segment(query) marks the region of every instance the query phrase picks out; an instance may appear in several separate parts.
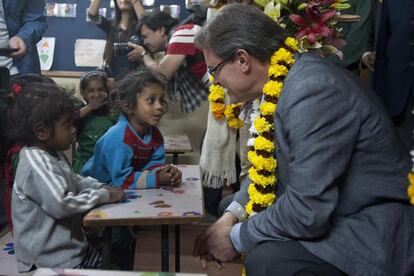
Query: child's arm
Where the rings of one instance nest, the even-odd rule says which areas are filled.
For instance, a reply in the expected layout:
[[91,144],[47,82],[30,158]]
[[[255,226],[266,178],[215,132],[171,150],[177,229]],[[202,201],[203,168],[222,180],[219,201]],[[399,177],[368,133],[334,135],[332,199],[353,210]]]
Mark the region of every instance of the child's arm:
[[110,202],[110,195],[107,189],[102,189],[87,188],[79,192],[73,187],[74,183],[69,183],[72,179],[68,177],[69,165],[65,166],[60,164],[54,159],[38,150],[24,150],[20,156],[22,158],[19,162],[18,172],[16,175],[15,190],[19,195],[27,196],[36,203],[47,213],[54,218],[59,219],[71,216],[78,213],[84,213],[99,204]]
[[104,105],[107,104],[107,97],[106,92],[98,97],[91,99],[91,101],[86,105],[80,109],[79,116],[80,118],[84,118],[87,115],[94,110],[98,109]]
[[112,182],[113,185],[127,189],[142,189],[157,188],[161,185],[159,177],[159,170],[165,163],[165,152],[163,146],[158,148],[154,153],[150,162],[139,171],[134,170],[132,164],[133,156],[133,152],[131,148],[125,144],[117,145],[113,143],[111,145],[112,150],[105,150],[102,152],[104,156],[102,161],[111,176]]

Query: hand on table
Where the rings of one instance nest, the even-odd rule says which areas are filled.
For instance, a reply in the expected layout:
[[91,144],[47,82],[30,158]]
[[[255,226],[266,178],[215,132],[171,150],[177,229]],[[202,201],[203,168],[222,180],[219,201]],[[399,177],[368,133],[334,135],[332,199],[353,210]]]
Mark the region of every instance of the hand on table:
[[115,187],[107,185],[103,185],[105,186],[101,186],[105,189],[108,190],[110,199],[109,200],[110,203],[114,203],[122,201],[126,199],[126,194],[125,194],[123,189],[119,187]]
[[235,223],[237,221],[235,216],[229,212],[226,212],[223,216],[201,234],[197,238],[194,244],[193,253],[194,257],[200,256],[201,265],[203,269],[207,269],[207,262],[215,261],[218,267],[222,268],[221,263],[230,261],[236,258],[239,254],[234,248],[230,238],[230,234],[232,227]]
[[172,186],[180,184],[182,179],[182,173],[178,168],[173,165],[166,165],[159,171],[160,184],[164,186]]

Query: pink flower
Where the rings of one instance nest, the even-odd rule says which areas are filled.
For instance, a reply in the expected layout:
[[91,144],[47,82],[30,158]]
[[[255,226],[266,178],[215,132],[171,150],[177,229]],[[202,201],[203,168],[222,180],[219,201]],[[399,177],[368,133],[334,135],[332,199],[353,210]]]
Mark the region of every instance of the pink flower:
[[305,17],[295,14],[291,14],[289,17],[292,22],[301,27],[299,29],[295,34],[296,38],[300,39],[306,36],[308,41],[311,45],[315,43],[318,38],[322,37],[331,38],[333,31],[327,26],[326,22],[332,18],[336,15],[336,10],[321,11],[321,5],[330,2],[334,2],[331,0],[321,0],[310,3],[306,8],[306,13]]

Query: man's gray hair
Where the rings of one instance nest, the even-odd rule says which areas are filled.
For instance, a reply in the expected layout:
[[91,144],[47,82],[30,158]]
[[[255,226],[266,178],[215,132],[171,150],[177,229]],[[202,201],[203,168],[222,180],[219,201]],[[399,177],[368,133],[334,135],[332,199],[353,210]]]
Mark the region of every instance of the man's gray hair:
[[195,42],[198,47],[202,49],[209,49],[217,56],[225,60],[230,60],[234,58],[235,54],[238,49],[243,49],[262,62],[268,62],[273,53],[282,45],[284,40],[289,34],[267,15],[257,8],[250,5],[242,4],[228,4],[209,22],[199,31],[195,38]]

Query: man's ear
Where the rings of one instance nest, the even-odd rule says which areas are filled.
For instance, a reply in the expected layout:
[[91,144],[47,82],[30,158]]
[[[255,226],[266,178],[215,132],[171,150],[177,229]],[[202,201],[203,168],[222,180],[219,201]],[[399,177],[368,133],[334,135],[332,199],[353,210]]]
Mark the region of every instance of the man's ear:
[[167,35],[166,33],[165,26],[164,28],[163,26],[158,29],[160,31],[161,35],[164,35],[162,36]]
[[37,140],[38,139],[40,141],[44,141],[48,139],[49,138],[51,134],[49,128],[47,128],[44,124],[40,123],[41,124],[36,124],[33,128],[33,132]]
[[236,60],[239,64],[242,72],[244,73],[248,73],[250,71],[251,65],[251,57],[247,51],[243,49],[238,49],[236,52]]

